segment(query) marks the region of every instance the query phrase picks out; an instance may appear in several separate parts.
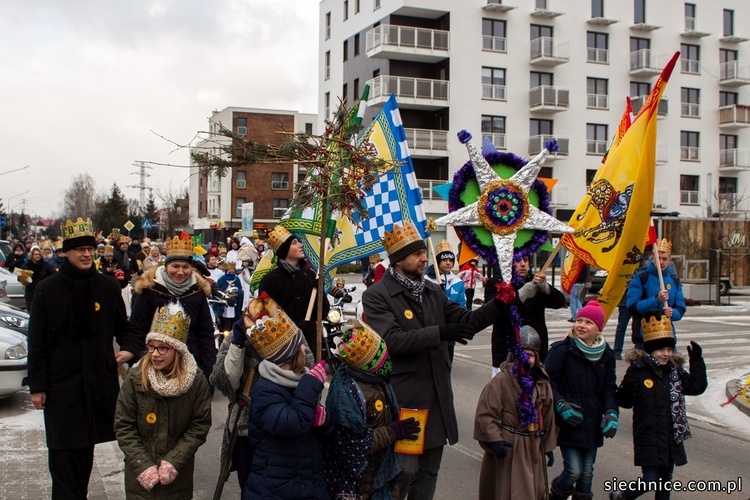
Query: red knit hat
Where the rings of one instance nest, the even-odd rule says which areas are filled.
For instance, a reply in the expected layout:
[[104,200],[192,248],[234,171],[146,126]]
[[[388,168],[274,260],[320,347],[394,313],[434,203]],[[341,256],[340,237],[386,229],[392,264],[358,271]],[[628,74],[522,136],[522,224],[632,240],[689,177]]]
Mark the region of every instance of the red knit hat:
[[600,304],[596,301],[588,301],[586,305],[578,310],[576,318],[583,317],[589,319],[595,323],[601,333],[605,325],[605,314]]

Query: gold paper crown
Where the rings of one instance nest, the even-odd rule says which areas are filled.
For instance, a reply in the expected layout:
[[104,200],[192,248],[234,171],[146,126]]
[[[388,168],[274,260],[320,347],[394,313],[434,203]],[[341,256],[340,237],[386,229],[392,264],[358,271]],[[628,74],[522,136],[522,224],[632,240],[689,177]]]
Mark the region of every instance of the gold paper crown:
[[288,238],[292,237],[292,234],[284,227],[280,225],[276,225],[273,230],[269,234],[269,239],[268,237],[269,244],[273,251],[277,252],[279,248]]
[[193,253],[193,245],[192,238],[180,239],[179,236],[175,236],[171,239],[167,239],[166,244],[166,254],[167,258],[172,257],[180,257],[191,258]]
[[64,240],[87,236],[93,237],[94,235],[93,225],[89,217],[85,221],[79,217],[76,222],[68,219],[65,224],[61,224],[61,230]]
[[443,240],[438,243],[438,244],[436,248],[436,252],[438,255],[442,253],[447,252],[453,253],[452,247],[448,241],[449,240]]
[[225,260],[219,264],[219,268],[226,270],[236,269],[236,261]]
[[177,303],[160,307],[156,312],[153,319],[149,333],[153,333],[162,334],[172,338],[182,343],[186,342],[190,325],[190,318],[179,305]]
[[362,327],[353,329],[346,333],[337,347],[337,355],[349,366],[358,370],[363,370],[367,371],[382,358],[383,354],[387,352],[385,344],[380,336],[366,324],[362,323]]
[[671,322],[667,316],[663,316],[659,319],[653,316],[651,316],[648,320],[645,318],[641,320],[641,324],[643,335],[643,343],[665,338],[669,339],[673,338],[673,334]]
[[114,247],[111,245],[106,245],[104,249],[104,255],[107,256],[112,256],[114,251]]
[[[279,351],[292,341],[297,334],[298,328],[284,311],[271,299],[267,297],[250,300],[245,315],[251,319],[251,325],[255,325],[250,336],[250,342],[261,357],[265,359]],[[261,326],[257,327],[257,319],[260,315]],[[246,320],[244,325],[248,325]]]
[[377,264],[380,260],[380,255],[378,254],[371,254],[369,258],[369,262],[372,264]]
[[46,250],[47,249],[52,250],[53,248],[53,246],[51,240],[47,239],[40,241],[40,247],[42,250]]
[[665,252],[670,254],[671,256],[672,244],[665,238],[660,239],[662,240],[658,240],[656,244],[658,253],[659,252]]
[[421,236],[412,222],[408,222],[402,227],[397,224],[393,224],[392,232],[384,231],[383,241],[387,254],[391,255],[401,249],[414,242],[423,240]]

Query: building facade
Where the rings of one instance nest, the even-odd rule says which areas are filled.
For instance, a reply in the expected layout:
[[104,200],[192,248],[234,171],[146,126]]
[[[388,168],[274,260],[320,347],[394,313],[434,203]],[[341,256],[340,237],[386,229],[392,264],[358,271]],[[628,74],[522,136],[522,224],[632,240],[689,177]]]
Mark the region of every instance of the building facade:
[[473,133],[475,144],[487,135],[498,148],[529,158],[537,154],[551,137],[558,139],[560,151],[549,156],[540,175],[558,180],[550,194],[553,213],[558,219],[567,220],[585,195],[587,187],[606,152],[630,97],[637,113],[671,54],[682,52],[659,109],[656,179],[653,212],[691,217],[716,215],[743,216],[750,210],[750,106],[750,28],[740,21],[750,17],[750,3],[745,0],[685,1],[668,0],[323,0],[320,4],[319,121],[329,116],[341,96],[351,102],[369,84],[368,118],[394,92],[397,97],[416,171],[430,217],[445,214],[447,207],[432,190],[433,185],[448,182],[469,157],[455,136],[463,128]]

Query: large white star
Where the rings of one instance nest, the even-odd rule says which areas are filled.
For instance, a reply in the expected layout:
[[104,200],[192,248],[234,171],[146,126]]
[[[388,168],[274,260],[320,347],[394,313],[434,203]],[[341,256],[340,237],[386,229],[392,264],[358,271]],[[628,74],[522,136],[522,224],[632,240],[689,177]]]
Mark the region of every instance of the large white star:
[[[517,232],[522,229],[542,230],[565,233],[571,233],[575,230],[529,203],[528,194],[549,152],[546,148],[517,172],[509,180],[502,179],[469,140],[466,144],[480,189],[480,194],[476,202],[440,218],[435,221],[436,225],[449,226],[483,226],[491,233],[503,280],[508,284],[512,277],[512,267],[514,246]],[[512,192],[515,196],[509,199],[498,196],[498,189]],[[503,216],[509,220],[516,220],[515,224],[503,225]],[[514,204],[514,199],[520,203]]]

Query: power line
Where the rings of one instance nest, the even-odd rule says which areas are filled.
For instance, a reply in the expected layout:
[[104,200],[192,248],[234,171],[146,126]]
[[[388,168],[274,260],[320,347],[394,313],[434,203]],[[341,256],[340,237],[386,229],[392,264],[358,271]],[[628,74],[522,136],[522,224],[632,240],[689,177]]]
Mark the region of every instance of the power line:
[[152,169],[152,167],[147,165],[145,161],[138,161],[133,165],[139,168],[139,172],[131,172],[131,174],[139,175],[139,184],[126,186],[132,188],[139,189],[140,192],[139,197],[139,208],[144,211],[146,202],[146,191],[152,189],[146,185],[146,178],[151,176],[146,172],[146,169]]

